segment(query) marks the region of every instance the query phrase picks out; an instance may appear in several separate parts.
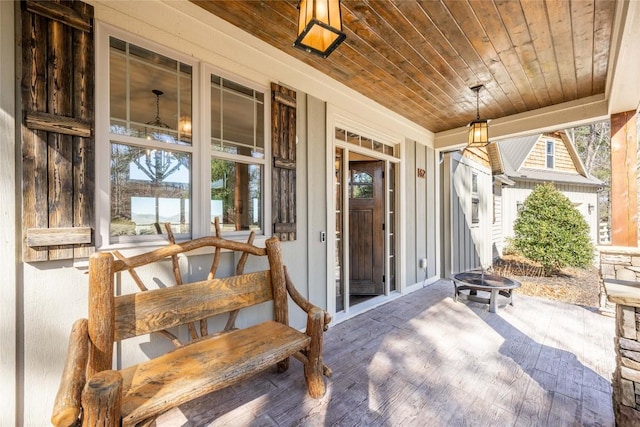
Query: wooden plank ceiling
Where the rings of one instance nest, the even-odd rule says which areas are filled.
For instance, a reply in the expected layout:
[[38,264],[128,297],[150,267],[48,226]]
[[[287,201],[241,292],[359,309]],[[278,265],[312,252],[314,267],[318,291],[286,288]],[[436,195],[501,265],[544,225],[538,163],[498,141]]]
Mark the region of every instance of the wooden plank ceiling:
[[191,0],[208,11],[311,66],[393,111],[430,130],[438,132],[463,126],[476,117],[476,98],[470,87],[483,83],[486,89],[480,92],[480,114],[482,118],[494,119],[590,96],[604,93],[616,2],[611,0],[512,0],[376,1],[342,0],[343,28],[348,38],[326,60],[291,46],[296,36],[297,0],[229,1]]

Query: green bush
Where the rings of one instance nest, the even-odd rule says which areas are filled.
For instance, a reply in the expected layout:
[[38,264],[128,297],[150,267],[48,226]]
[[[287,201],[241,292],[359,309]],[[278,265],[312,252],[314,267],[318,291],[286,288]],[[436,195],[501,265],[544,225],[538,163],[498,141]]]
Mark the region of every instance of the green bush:
[[579,267],[587,267],[593,262],[594,249],[589,236],[589,227],[585,220],[567,197],[562,194],[551,184],[538,185],[525,201],[514,224],[514,236],[512,243],[515,249],[524,256],[541,264],[548,276],[566,266]]

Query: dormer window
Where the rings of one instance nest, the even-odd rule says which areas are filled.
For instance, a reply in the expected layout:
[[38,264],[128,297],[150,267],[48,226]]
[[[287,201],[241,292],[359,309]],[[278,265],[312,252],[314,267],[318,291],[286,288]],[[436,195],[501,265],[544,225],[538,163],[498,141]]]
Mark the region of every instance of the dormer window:
[[555,146],[554,141],[546,141],[546,168],[549,169],[554,169],[554,168]]

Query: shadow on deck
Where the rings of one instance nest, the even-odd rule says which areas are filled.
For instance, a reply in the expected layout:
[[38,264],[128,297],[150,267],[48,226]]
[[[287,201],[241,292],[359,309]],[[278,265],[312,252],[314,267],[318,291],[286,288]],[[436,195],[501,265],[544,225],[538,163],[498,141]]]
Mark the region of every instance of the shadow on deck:
[[307,397],[301,365],[293,359],[288,373],[279,374],[270,370],[240,384],[211,394],[164,414],[155,422],[159,426],[332,426],[501,425],[585,425],[614,426],[610,378],[616,364],[613,346],[614,320],[583,307],[518,295],[514,296],[516,306],[504,306],[506,299],[499,299],[500,313],[489,313],[485,304],[454,302],[452,282],[442,280],[432,285],[332,327],[325,335],[324,358],[335,374],[327,383],[327,394],[318,400]]

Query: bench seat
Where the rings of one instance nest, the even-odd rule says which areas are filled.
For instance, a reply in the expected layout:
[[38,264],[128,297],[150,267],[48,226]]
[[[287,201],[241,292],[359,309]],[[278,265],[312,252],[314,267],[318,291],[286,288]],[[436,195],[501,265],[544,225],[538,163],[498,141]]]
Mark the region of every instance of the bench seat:
[[171,408],[211,392],[225,387],[267,368],[309,346],[310,337],[286,325],[273,321],[268,321],[258,325],[233,331],[185,345],[154,359],[119,371],[123,378],[122,403],[122,414],[123,425],[134,425],[149,418],[160,414]]

